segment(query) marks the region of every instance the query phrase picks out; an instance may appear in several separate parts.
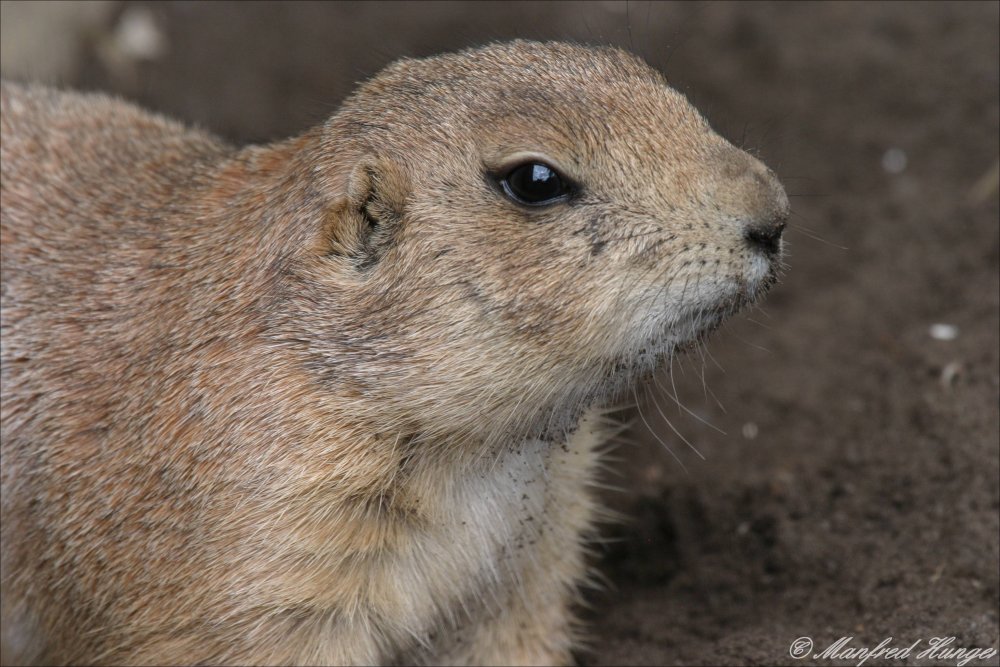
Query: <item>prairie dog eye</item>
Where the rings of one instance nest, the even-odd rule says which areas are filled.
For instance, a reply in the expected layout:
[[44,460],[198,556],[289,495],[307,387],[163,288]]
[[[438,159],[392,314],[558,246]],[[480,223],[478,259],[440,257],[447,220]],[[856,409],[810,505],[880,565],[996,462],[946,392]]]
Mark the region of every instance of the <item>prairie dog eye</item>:
[[506,195],[517,203],[532,206],[542,206],[554,203],[563,199],[570,194],[570,189],[566,181],[551,167],[541,162],[528,162],[512,168],[500,181],[503,190]]

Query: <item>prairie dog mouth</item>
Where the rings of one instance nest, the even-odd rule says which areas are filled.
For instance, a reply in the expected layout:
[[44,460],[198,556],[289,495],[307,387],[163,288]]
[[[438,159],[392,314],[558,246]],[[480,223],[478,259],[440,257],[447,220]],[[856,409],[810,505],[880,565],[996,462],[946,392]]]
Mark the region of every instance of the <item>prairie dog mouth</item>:
[[747,259],[747,267],[745,271],[745,279],[748,289],[754,294],[754,298],[758,297],[760,292],[767,289],[776,279],[783,253],[781,247],[777,251],[765,253],[761,252],[752,252]]
[[778,279],[782,254],[779,248],[776,252],[749,252],[738,262],[738,266],[725,270],[707,270],[701,266],[675,277],[644,301],[631,325],[627,343],[619,356],[625,366],[651,368],[677,350],[688,347],[719,327],[726,319],[758,301]]

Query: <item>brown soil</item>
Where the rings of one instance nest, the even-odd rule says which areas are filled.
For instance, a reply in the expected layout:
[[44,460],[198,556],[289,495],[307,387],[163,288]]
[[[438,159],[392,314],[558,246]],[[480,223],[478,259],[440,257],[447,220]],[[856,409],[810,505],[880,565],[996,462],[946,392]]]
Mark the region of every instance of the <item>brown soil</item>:
[[[841,636],[855,636],[852,646],[872,646],[890,636],[895,647],[954,635],[956,646],[999,648],[1000,513],[1000,287],[997,184],[1000,66],[997,4],[588,4],[505,4],[184,4],[150,5],[168,38],[169,53],[146,63],[116,64],[106,56],[107,34],[87,33],[79,68],[64,78],[73,86],[110,90],[238,140],[265,140],[293,134],[329,115],[351,87],[400,55],[420,56],[513,36],[621,44],[643,55],[694,101],[721,133],[756,150],[780,174],[793,198],[789,271],[761,308],[732,322],[708,343],[656,379],[694,413],[729,435],[723,435],[688,415],[654,385],[641,394],[630,443],[618,450],[621,492],[609,500],[632,520],[610,531],[602,566],[612,586],[592,596],[593,649],[579,657],[586,664],[795,664],[788,647],[796,637],[811,636],[819,650]],[[957,339],[937,340],[928,333],[935,322],[957,326]],[[704,457],[704,461],[667,426],[665,416]],[[650,427],[684,464],[686,473],[651,433]],[[884,167],[904,152],[905,169]],[[911,658],[907,664],[937,664],[941,660]],[[123,8],[109,15],[109,31]]]

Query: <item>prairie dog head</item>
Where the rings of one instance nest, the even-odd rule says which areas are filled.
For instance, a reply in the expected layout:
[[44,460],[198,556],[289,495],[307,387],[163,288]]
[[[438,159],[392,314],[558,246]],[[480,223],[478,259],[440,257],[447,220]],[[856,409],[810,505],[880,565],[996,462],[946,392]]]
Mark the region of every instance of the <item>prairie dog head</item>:
[[312,173],[328,207],[317,241],[297,264],[293,321],[308,351],[308,369],[365,418],[420,433],[467,436],[541,432],[575,408],[621,386],[761,294],[774,281],[789,204],[772,171],[716,134],[702,117],[661,75],[633,56],[616,49],[521,41],[422,60],[402,60],[363,86],[323,128]]

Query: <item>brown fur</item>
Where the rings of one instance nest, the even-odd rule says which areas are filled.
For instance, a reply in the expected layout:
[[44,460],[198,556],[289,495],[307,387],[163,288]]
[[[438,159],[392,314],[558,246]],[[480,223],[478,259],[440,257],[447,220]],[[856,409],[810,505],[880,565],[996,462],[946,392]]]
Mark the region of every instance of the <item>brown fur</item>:
[[[654,71],[621,50],[516,42],[431,59],[398,61],[365,85],[324,125],[284,143],[239,149],[111,98],[5,84],[2,93],[2,576],[5,661],[71,663],[566,663],[577,640],[570,607],[585,575],[583,545],[599,512],[589,490],[609,426],[592,408],[767,288],[776,266],[744,238],[750,223],[783,224],[788,199],[770,171],[714,133],[700,115]],[[543,154],[583,187],[570,202],[530,210],[506,200],[489,176],[524,151]]]

